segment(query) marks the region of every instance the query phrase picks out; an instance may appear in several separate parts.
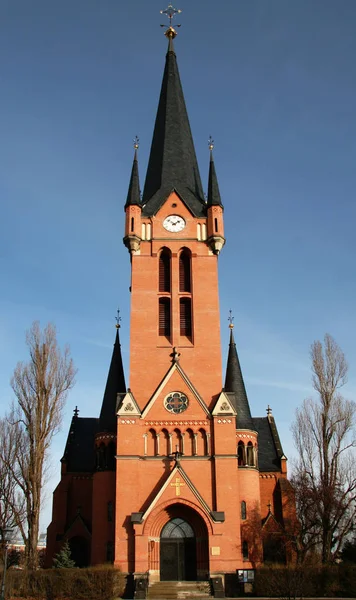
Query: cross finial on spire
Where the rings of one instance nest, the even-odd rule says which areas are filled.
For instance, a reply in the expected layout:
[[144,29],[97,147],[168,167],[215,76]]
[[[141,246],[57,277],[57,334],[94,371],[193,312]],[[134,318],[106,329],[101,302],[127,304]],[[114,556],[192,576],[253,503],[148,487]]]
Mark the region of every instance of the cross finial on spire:
[[[168,15],[167,16],[169,20],[169,27],[165,32],[166,37],[173,39],[176,37],[177,33],[175,29],[174,29],[172,25],[172,21],[176,14],[180,14],[182,12],[181,9],[176,9],[170,2],[167,8],[159,12],[162,14]],[[161,24],[161,28],[166,26]],[[178,28],[182,25],[178,24],[177,26]]]
[[77,406],[76,406],[73,412],[74,413],[74,417],[78,417],[79,413],[79,410]]
[[272,410],[270,406],[269,404],[266,410],[268,416],[271,415],[272,415]]
[[214,147],[214,141],[211,135],[210,134],[208,141],[208,147],[210,151],[212,151]]
[[137,135],[136,135],[133,141],[134,143],[134,149],[137,150],[138,150],[139,146],[139,139]]
[[267,505],[268,509],[268,512],[271,513],[271,506],[272,506],[270,501]]
[[116,323],[116,328],[119,329],[120,327],[121,318],[120,315],[120,309],[118,309],[117,312],[117,316],[115,317]]
[[234,322],[234,316],[232,315],[232,311],[230,308],[229,312],[229,316],[228,318],[229,324],[229,328],[232,329],[234,328],[233,320]]

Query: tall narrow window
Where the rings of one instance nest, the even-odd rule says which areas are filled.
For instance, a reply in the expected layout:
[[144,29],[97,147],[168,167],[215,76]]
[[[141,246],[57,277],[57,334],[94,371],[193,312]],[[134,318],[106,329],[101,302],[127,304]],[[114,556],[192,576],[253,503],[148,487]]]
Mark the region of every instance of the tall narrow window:
[[243,560],[248,560],[249,558],[248,546],[248,542],[243,540],[242,549]]
[[215,232],[218,232],[218,219],[216,218],[214,218],[214,222]]
[[247,465],[252,466],[254,466],[254,451],[252,442],[248,442],[247,447]]
[[134,217],[131,217],[131,232],[134,232]]
[[247,516],[246,506],[246,502],[244,501],[242,501],[241,504],[241,520],[246,520]]
[[170,252],[166,249],[163,249],[159,257],[159,292],[170,292],[171,288],[170,266],[171,262]]
[[171,311],[170,298],[159,298],[159,335],[162,336],[170,337],[171,331]]
[[179,292],[191,292],[191,267],[190,254],[188,250],[183,250],[179,257]]
[[238,466],[243,466],[245,463],[245,450],[244,443],[241,441],[239,441],[237,450],[238,462]]
[[192,329],[191,306],[191,298],[180,298],[180,336],[192,337]]

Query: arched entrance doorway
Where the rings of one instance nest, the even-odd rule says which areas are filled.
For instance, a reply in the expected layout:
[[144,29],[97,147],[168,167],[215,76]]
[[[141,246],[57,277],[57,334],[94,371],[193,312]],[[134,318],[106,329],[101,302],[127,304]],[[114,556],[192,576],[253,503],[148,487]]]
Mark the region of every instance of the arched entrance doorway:
[[160,575],[161,581],[186,580],[197,580],[196,555],[196,538],[195,533],[191,525],[182,518],[176,517],[167,522],[161,531],[160,542]]

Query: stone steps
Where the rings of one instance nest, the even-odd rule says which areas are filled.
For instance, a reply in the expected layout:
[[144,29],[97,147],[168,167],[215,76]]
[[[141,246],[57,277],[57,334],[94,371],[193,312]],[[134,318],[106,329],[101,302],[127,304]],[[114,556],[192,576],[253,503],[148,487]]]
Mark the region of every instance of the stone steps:
[[180,599],[182,600],[190,598],[199,599],[207,599],[211,598],[211,591],[209,582],[201,581],[197,581],[193,582],[189,581],[163,581],[161,582],[157,582],[149,586],[148,593],[148,598],[151,600],[161,600],[165,599],[167,600]]

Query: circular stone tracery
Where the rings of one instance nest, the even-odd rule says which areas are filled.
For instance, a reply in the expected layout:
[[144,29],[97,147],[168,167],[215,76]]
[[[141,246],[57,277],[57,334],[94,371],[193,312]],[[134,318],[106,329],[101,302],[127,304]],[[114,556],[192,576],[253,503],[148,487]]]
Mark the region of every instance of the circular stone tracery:
[[175,414],[179,414],[183,412],[187,409],[188,405],[188,399],[183,393],[179,392],[172,392],[165,398],[164,403],[166,410],[170,412]]

